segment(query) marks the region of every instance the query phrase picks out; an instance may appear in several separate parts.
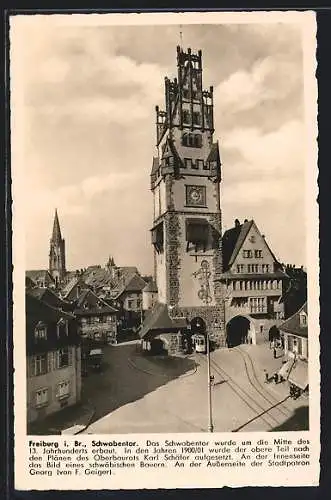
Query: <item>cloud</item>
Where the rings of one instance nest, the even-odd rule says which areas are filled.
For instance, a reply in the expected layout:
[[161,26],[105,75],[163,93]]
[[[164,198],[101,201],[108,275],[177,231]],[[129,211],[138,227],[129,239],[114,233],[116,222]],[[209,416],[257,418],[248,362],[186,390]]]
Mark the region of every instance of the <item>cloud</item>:
[[[24,114],[26,131],[24,154],[28,193],[34,194],[25,201],[28,238],[28,265],[34,266],[48,257],[48,235],[51,228],[54,207],[58,208],[67,243],[68,265],[98,263],[108,251],[118,252],[124,266],[130,262],[148,272],[153,268],[148,230],[152,219],[152,200],[149,191],[149,172],[155,144],[155,105],[164,106],[164,76],[173,76],[176,71],[176,46],[178,42],[178,26],[123,27],[101,26],[92,27],[55,25],[50,22],[34,24],[33,19],[17,47],[23,73],[21,83],[26,105]],[[204,69],[204,87],[215,86],[216,140],[219,136],[223,167],[223,188],[222,207],[225,219],[230,220],[238,213],[245,217],[253,216],[264,225],[261,229],[275,236],[275,245],[281,236],[275,229],[278,223],[277,208],[281,206],[284,214],[293,207],[294,199],[298,207],[303,207],[301,188],[303,176],[302,135],[299,112],[302,87],[302,71],[300,33],[290,25],[188,25],[183,28],[184,44],[195,50],[202,48]],[[294,227],[298,227],[299,210],[292,210]],[[132,246],[132,233],[136,242]]]
[[232,73],[226,80],[221,82],[215,89],[215,100],[220,104],[221,112],[226,113],[230,110],[232,114],[237,113],[251,109],[265,102],[274,100],[279,101],[285,99],[298,84],[300,80],[300,72],[297,67],[300,63],[300,59],[295,65],[287,56],[277,55],[260,60],[255,63],[250,71],[239,70]]
[[42,212],[49,217],[55,208],[60,208],[61,215],[80,215],[89,213],[95,198],[102,193],[106,193],[116,199],[120,198],[122,189],[128,189],[137,182],[139,176],[126,173],[111,173],[106,176],[91,176],[84,179],[75,185],[67,185],[55,190],[47,189],[43,186],[39,184],[37,180],[29,182],[27,187],[30,192],[38,193],[38,196],[33,197],[30,201],[27,207],[27,217],[31,219]]
[[[237,180],[238,176],[247,179],[253,177],[258,183],[258,179],[267,179],[270,183],[270,176],[276,179],[291,178],[295,178],[303,173],[304,158],[302,145],[303,139],[303,125],[298,121],[290,121],[283,124],[280,128],[269,133],[264,133],[256,127],[246,128],[237,128],[224,135],[223,139],[221,143],[224,166],[224,171],[228,173],[228,179],[231,183],[231,177]],[[236,153],[240,161],[227,165],[226,160],[228,151],[233,161]]]

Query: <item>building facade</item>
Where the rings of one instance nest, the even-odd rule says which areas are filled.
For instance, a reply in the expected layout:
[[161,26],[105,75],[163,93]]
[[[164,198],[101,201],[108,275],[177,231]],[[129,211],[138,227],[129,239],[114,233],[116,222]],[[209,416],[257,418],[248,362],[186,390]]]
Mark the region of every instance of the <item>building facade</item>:
[[113,344],[117,342],[117,310],[112,307],[90,290],[84,290],[74,305],[74,313],[77,319],[78,327],[78,331],[81,338],[104,343]]
[[221,283],[215,280],[222,272],[220,188],[221,176],[221,165],[218,143],[214,141],[213,88],[203,90],[202,73],[202,54],[200,50],[196,55],[189,49],[185,52],[177,46],[177,64],[178,76],[172,81],[165,78],[165,111],[156,108],[157,156],[153,158],[151,177],[151,187],[154,205],[154,219],[151,231],[154,250],[155,276],[158,292],[158,301],[162,304],[167,304],[171,318],[186,318],[189,325],[197,317],[202,319],[211,337],[215,339],[219,345],[224,345],[224,303],[222,297]]
[[281,265],[277,260],[267,243],[265,237],[260,232],[253,220],[241,223],[236,219],[234,227],[224,233],[222,241],[223,261],[223,271],[221,279],[224,289],[225,315],[225,329],[228,345],[232,346],[242,342],[257,343],[268,340],[269,331],[272,327],[277,326],[284,320],[284,305],[282,299],[284,284],[288,278]]
[[77,327],[74,316],[53,307],[26,293],[26,343],[27,365],[27,423],[32,423],[80,401],[81,397],[81,355],[80,340],[77,334]]

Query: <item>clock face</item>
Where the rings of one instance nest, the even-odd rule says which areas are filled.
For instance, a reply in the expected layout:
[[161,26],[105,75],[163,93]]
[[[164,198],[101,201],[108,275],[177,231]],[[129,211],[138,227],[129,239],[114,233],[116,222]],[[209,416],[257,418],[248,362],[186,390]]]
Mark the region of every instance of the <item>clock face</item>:
[[190,193],[190,198],[192,202],[196,203],[200,201],[202,197],[201,191],[199,191],[196,189],[192,189]]
[[186,186],[186,193],[187,205],[200,206],[204,206],[205,204],[205,187],[203,186]]

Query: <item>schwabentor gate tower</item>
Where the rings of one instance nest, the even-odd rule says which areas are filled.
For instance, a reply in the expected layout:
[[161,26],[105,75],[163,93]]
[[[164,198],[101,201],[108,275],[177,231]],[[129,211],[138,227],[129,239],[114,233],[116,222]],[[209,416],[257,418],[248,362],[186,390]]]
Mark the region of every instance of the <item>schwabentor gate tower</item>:
[[156,106],[157,156],[153,158],[151,177],[151,186],[154,202],[154,221],[152,229],[152,238],[155,256],[155,277],[158,289],[158,299],[160,303],[167,304],[170,318],[186,318],[188,325],[198,319],[203,320],[209,333],[220,345],[224,345],[224,302],[222,298],[222,286],[219,280],[222,270],[220,192],[221,166],[218,142],[214,142],[213,87],[204,90],[202,84],[202,54],[200,50],[196,55],[189,49],[185,53],[181,47],[177,47],[177,58],[178,76],[173,80],[165,79],[165,111]]

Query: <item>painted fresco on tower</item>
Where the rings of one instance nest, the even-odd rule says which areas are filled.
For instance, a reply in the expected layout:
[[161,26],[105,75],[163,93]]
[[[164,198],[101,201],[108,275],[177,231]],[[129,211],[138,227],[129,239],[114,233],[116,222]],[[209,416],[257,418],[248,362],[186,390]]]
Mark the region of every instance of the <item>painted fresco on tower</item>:
[[48,435],[75,432],[93,434],[309,431],[312,392],[308,375],[309,362],[318,334],[314,305],[308,304],[307,282],[316,279],[308,258],[313,239],[319,239],[303,215],[310,201],[306,185],[315,186],[302,141],[307,126],[304,87],[304,52],[300,24],[295,21],[268,23],[173,24],[125,26],[103,25],[49,26],[47,31],[31,30],[33,19],[24,28],[34,42],[22,48],[22,64],[32,70],[16,85],[24,95],[26,180],[33,194],[18,213],[26,220],[25,250],[26,372],[26,423],[28,435]]

